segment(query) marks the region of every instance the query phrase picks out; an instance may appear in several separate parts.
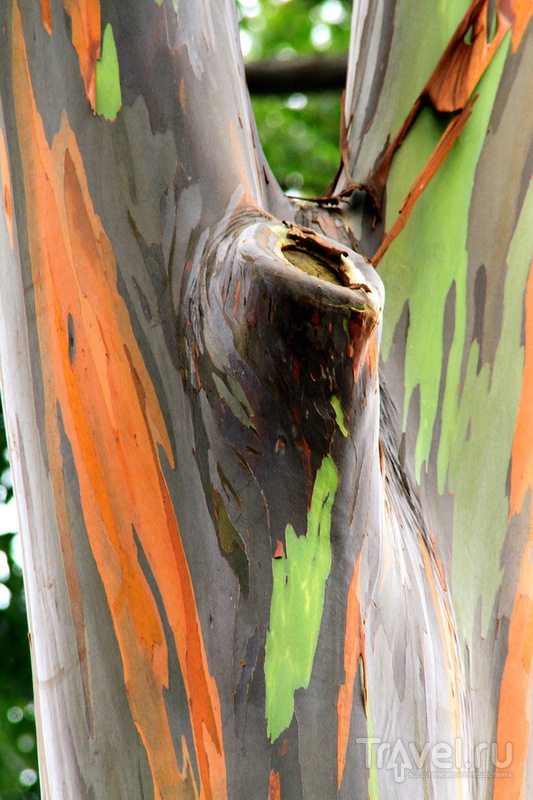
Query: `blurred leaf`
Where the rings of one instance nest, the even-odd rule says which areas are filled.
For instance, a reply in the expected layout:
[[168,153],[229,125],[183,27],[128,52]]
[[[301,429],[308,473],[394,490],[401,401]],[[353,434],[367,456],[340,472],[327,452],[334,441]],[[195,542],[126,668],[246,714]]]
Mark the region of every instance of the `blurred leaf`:
[[[307,0],[237,0],[241,30],[246,32],[251,41],[251,50],[244,56],[249,60],[276,57],[287,58],[294,54],[309,55],[320,52],[334,52],[347,51],[349,44],[351,12],[351,4],[343,0],[328,0],[318,3]],[[330,36],[328,43],[322,46],[317,46],[311,32],[319,26],[327,26]]]
[[[302,109],[287,108],[287,97],[277,97],[264,96],[252,98],[253,106],[262,145],[269,163],[284,190],[291,194],[296,187],[301,196],[319,197],[330,183],[340,159],[338,137],[340,114],[340,98],[334,91],[307,95],[307,105]],[[288,178],[296,173],[302,175],[303,183],[300,188],[294,186]]]
[[[336,91],[304,95],[307,102],[304,107],[291,107],[291,96],[270,96],[252,97],[252,103],[265,155],[283,189],[289,193],[313,197],[321,195],[330,183],[340,160],[339,146],[340,95]],[[256,60],[276,57],[280,59],[323,53],[333,54],[347,51],[349,47],[351,4],[342,0],[328,0],[318,3],[307,0],[237,0],[241,32],[249,50],[244,49],[246,60]]]
[[[19,782],[21,776],[29,783],[37,773],[37,754],[30,658],[27,632],[28,628],[22,576],[20,568],[12,558],[11,547],[15,533],[0,535],[0,552],[6,555],[1,559],[3,566],[7,565],[9,572],[2,570],[2,596],[9,596],[4,587],[12,594],[8,607],[0,609],[0,800],[38,800],[39,795],[38,782],[28,787]],[[6,436],[3,417],[0,413],[0,476],[8,468]],[[12,495],[12,488],[8,487],[3,495],[7,501]]]

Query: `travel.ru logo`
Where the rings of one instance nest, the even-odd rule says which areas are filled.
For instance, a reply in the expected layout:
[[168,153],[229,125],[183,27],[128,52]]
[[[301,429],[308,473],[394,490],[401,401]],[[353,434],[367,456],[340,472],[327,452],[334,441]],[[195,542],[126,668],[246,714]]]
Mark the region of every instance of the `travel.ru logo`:
[[462,739],[457,738],[454,743],[440,742],[432,744],[427,742],[420,746],[413,742],[405,743],[401,738],[393,742],[386,742],[378,737],[361,737],[356,739],[357,743],[366,746],[365,761],[367,768],[381,770],[392,770],[395,783],[403,783],[407,774],[409,778],[440,777],[466,777],[473,774],[487,777],[499,774],[512,763],[512,743],[506,743],[504,757],[500,761],[497,743],[479,742],[469,753],[469,758],[465,757]]

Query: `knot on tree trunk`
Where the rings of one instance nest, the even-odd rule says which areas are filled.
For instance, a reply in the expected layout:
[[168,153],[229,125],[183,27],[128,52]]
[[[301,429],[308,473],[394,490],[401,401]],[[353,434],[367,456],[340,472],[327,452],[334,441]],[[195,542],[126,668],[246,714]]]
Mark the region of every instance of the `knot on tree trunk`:
[[[300,226],[249,212],[233,216],[204,249],[202,256],[185,276],[182,331],[186,346],[184,369],[197,411],[196,420],[202,431],[214,422],[218,436],[259,481],[267,508],[273,554],[284,537],[287,506],[294,510],[293,526],[298,534],[305,533],[316,475],[326,457],[332,456],[338,464],[346,458],[346,443],[350,442],[350,467],[346,471],[351,488],[358,470],[353,453],[358,449],[361,460],[368,449],[368,462],[378,460],[378,353],[384,289],[372,266],[362,256],[332,240]],[[214,523],[220,528],[221,513],[219,492],[214,507]],[[195,450],[201,459],[201,445]],[[342,480],[338,492],[344,493]]]

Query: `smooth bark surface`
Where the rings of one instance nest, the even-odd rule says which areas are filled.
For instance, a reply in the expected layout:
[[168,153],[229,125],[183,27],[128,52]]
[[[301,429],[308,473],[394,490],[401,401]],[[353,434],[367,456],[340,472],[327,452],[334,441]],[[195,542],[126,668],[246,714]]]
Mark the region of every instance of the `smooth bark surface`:
[[[443,14],[407,0],[356,6],[342,140],[343,163],[328,199],[291,202],[282,194],[261,153],[247,95],[233,2],[55,0],[29,4],[8,1],[0,6],[0,173],[2,182],[0,346],[3,390],[23,536],[40,738],[41,777],[45,798],[192,800],[510,799],[527,796],[532,622],[530,511],[531,446],[529,270],[531,201],[524,166],[531,136],[520,110],[527,107],[531,49],[526,7],[502,2],[493,39],[486,35],[486,3],[455,3]],[[389,298],[383,327],[384,284],[361,252],[379,262]],[[493,742],[503,763],[511,743],[511,763],[495,769]]]

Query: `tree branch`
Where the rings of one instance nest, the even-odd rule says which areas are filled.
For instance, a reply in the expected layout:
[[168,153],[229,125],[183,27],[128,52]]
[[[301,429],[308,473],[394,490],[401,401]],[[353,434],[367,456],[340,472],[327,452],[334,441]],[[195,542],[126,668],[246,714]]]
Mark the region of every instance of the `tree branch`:
[[280,94],[296,92],[327,91],[341,91],[345,88],[347,69],[347,53],[339,56],[329,57],[324,56],[283,60],[274,59],[246,64],[246,77],[250,94]]

